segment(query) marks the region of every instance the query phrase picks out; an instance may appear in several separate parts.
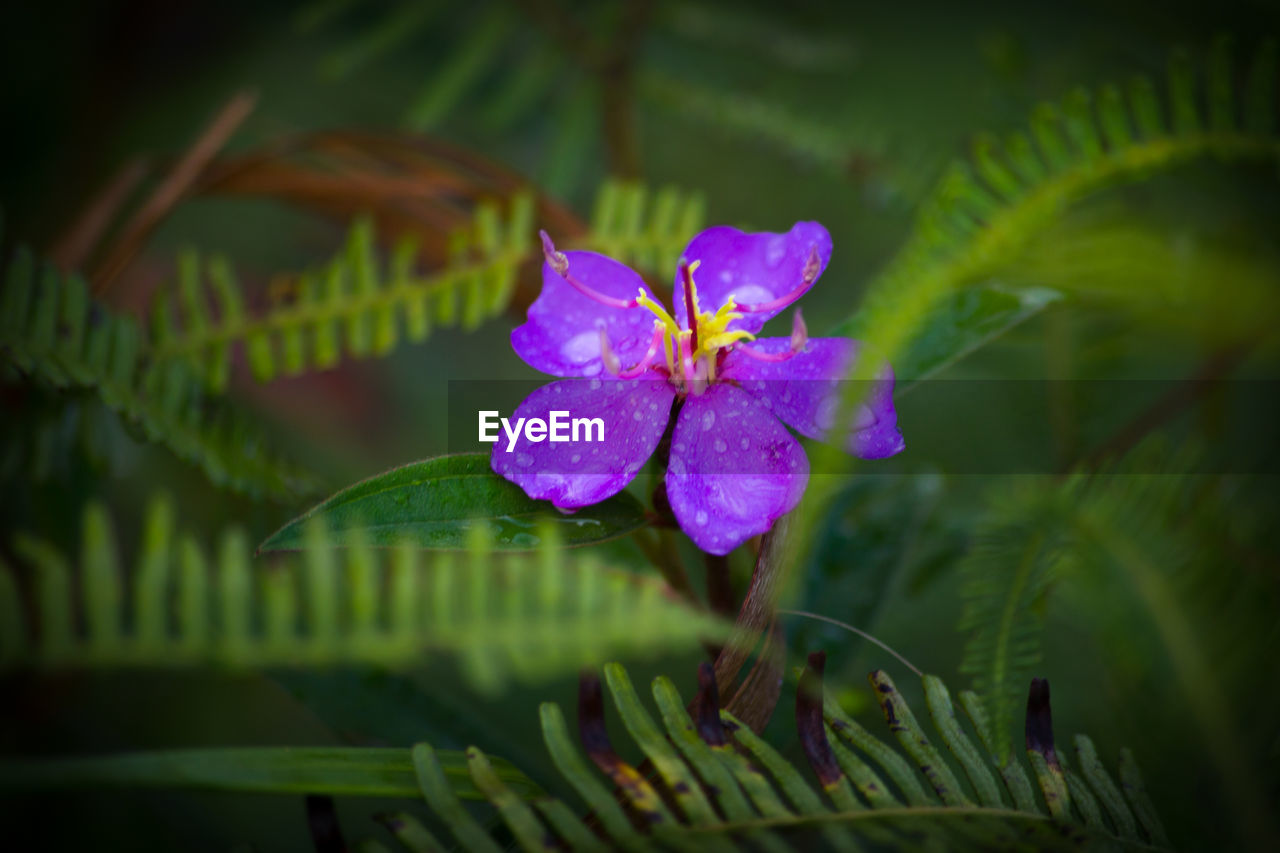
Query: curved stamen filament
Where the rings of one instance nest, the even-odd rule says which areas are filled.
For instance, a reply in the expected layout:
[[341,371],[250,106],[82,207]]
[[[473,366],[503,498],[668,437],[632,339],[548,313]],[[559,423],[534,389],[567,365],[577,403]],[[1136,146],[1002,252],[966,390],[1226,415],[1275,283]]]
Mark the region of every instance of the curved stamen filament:
[[803,350],[808,340],[807,327],[803,319],[801,312],[798,308],[793,316],[793,324],[789,349],[783,352],[774,354],[760,352],[748,347],[739,347],[737,351],[750,358],[765,362],[781,362],[789,360]]
[[763,353],[749,347],[741,347],[736,351],[748,357],[759,361],[772,363],[781,362],[789,360],[799,353],[795,350],[789,349],[780,353]]
[[633,378],[640,375],[646,371],[654,361],[663,345],[665,331],[661,322],[655,321],[653,333],[648,350],[639,362],[628,368],[622,369],[616,355],[612,352],[609,342],[606,329],[603,323],[599,324],[599,329],[602,357],[606,367],[613,375],[625,379]]
[[812,285],[821,271],[821,262],[816,245],[812,245],[803,271],[801,283],[792,291],[780,297],[766,302],[742,305],[737,306],[738,310],[747,313],[756,313],[778,311],[788,306],[803,296]]
[[569,262],[565,254],[556,250],[550,238],[544,230],[539,232],[541,239],[546,263],[562,278],[575,289],[592,300],[610,307],[622,309],[629,309],[637,307],[641,304],[636,298],[625,300],[603,294],[593,289],[576,278],[569,273]]

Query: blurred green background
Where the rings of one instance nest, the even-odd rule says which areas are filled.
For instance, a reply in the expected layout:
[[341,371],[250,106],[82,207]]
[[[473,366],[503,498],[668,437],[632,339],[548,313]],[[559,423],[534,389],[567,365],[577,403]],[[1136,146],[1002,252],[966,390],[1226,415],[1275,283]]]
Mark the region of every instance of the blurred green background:
[[[1243,58],[1280,27],[1274,3],[987,4],[430,2],[335,0],[303,4],[123,2],[92,4],[50,1],[7,8],[0,43],[7,164],[0,176],[6,238],[53,253],[104,186],[137,158],[162,176],[237,92],[253,92],[255,105],[220,153],[226,157],[264,152],[314,132],[355,131],[380,140],[420,134],[515,172],[584,221],[603,181],[611,176],[703,194],[707,222],[781,231],[800,218],[821,220],[835,238],[833,262],[803,306],[811,334],[824,335],[856,309],[869,283],[904,244],[922,201],[979,133],[1020,129],[1037,103],[1141,72],[1159,79],[1174,47],[1203,58],[1214,34],[1230,35]],[[1077,203],[994,279],[1002,284],[1081,290],[948,367],[943,378],[1182,379],[1236,340],[1237,319],[1255,308],[1230,288],[1242,280],[1277,286],[1277,164],[1202,162],[1111,189]],[[403,675],[351,670],[322,672],[5,675],[0,748],[7,754],[69,753],[170,746],[253,744],[481,745],[557,789],[537,733],[537,702],[550,698],[572,706],[576,681],[513,688],[499,699],[474,695],[447,660]],[[1131,414],[1088,399],[1088,385],[1039,410],[992,412],[1001,429],[948,421],[946,394],[924,384],[899,403],[908,452],[897,460],[860,466],[818,530],[795,605],[846,620],[879,636],[923,669],[962,687],[961,563],[992,494],[1017,476],[972,474],[1015,450],[1036,456],[1044,472],[1065,471],[1125,425]],[[1042,599],[1044,656],[1036,672],[1050,678],[1061,733],[1090,732],[1106,756],[1128,744],[1137,754],[1176,845],[1192,849],[1243,843],[1215,764],[1172,673],[1158,631],[1107,577]],[[323,493],[404,462],[446,452],[446,393],[450,380],[535,379],[506,343],[532,293],[526,280],[511,310],[473,332],[444,328],[381,359],[345,360],[335,369],[259,385],[237,359],[230,394],[323,483]],[[165,215],[113,283],[108,303],[140,314],[152,294],[172,281],[181,248],[226,253],[258,306],[281,275],[311,268],[333,255],[357,212],[425,233],[443,230],[429,214],[353,191],[336,201],[282,192],[264,171],[238,192],[190,192]],[[0,798],[4,837],[31,849],[308,849],[303,807],[296,798],[130,792]],[[100,497],[112,508],[124,554],[134,552],[143,506],[158,488],[178,496],[182,526],[208,534],[239,523],[256,542],[311,503],[251,500],[211,488],[201,473],[105,421],[111,465],[69,462],[45,480],[7,471],[2,525],[74,544],[84,501]],[[1199,616],[1203,642],[1267,803],[1276,804],[1280,734],[1274,663],[1277,636],[1241,633],[1230,601]],[[1274,465],[1223,498],[1248,553],[1209,552],[1226,599],[1244,572],[1266,592],[1250,603],[1275,625]],[[878,714],[862,676],[894,661],[836,628],[790,619],[791,651],[828,650],[828,683],[848,685],[842,701],[868,719]],[[1181,412],[1167,426],[1214,449],[1244,416],[1256,421],[1275,410],[1256,406],[1240,417],[1229,410]],[[1140,298],[1167,283],[1168,270],[1190,270],[1191,288],[1222,315]],[[1274,377],[1274,333],[1233,364],[1237,377]],[[6,431],[16,446],[20,418],[50,402],[26,389],[5,392]],[[1133,285],[1117,299],[1104,275],[1091,295],[1093,251],[1136,262],[1107,268]],[[633,675],[666,672],[691,693],[697,657],[639,665]],[[912,447],[972,447],[972,466],[960,474]],[[341,799],[343,825],[360,835],[383,804]],[[601,548],[616,563],[644,572],[641,551],[626,540]],[[788,691],[769,731],[795,755]],[[1141,236],[1176,250],[1150,265],[1134,252]],[[1274,460],[1273,438],[1253,436],[1245,457]],[[384,156],[353,137],[347,167]],[[745,577],[750,561],[739,553],[733,570]]]

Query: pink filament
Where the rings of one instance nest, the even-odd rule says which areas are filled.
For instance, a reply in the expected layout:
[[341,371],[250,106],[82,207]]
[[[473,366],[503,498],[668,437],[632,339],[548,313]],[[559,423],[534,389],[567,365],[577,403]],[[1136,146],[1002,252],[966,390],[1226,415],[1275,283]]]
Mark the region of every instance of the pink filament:
[[628,300],[620,299],[603,294],[593,289],[569,274],[569,263],[566,255],[556,250],[550,238],[545,231],[540,231],[545,260],[550,267],[568,283],[585,296],[601,304],[611,307],[622,309],[628,309],[638,307],[640,303],[635,297]]
[[816,246],[811,246],[809,255],[802,273],[802,282],[792,291],[785,295],[767,302],[736,306],[735,310],[745,313],[759,313],[779,310],[788,306],[803,296],[816,280],[821,270],[821,260],[818,254]]
[[764,362],[769,362],[773,363],[786,361],[794,357],[798,354],[798,350],[794,349],[789,349],[783,352],[772,354],[760,352],[753,349],[748,346],[739,346],[736,351],[750,358]]
[[654,333],[649,348],[641,360],[631,367],[624,369],[618,369],[617,358],[613,356],[608,344],[607,334],[604,328],[600,329],[602,348],[602,353],[609,353],[605,358],[606,366],[614,375],[624,379],[634,378],[646,371],[653,362],[661,349],[663,341],[663,330],[660,323],[655,323]]

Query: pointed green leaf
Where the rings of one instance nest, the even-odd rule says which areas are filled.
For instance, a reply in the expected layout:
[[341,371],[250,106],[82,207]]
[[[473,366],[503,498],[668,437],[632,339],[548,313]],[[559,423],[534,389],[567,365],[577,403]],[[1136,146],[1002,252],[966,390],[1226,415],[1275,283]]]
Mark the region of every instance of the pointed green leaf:
[[297,549],[303,545],[303,530],[310,521],[322,521],[333,545],[349,545],[358,535],[369,545],[384,547],[408,542],[427,549],[460,549],[466,546],[467,532],[480,523],[494,530],[494,547],[506,550],[529,550],[539,543],[535,525],[544,517],[568,547],[619,537],[646,524],[642,505],[626,492],[570,515],[557,512],[549,502],[531,500],[521,489],[490,471],[488,454],[478,453],[439,457],[403,466],[348,487],[277,531],[259,547],[263,551]]
[[[111,787],[156,787],[270,793],[297,793],[389,797],[418,797],[421,791],[413,751],[403,748],[317,747],[270,747],[256,748],[181,749],[78,758],[0,761],[0,790],[39,790]],[[486,798],[472,781],[464,752],[435,752],[443,786],[455,797],[473,800]],[[515,767],[499,759],[489,759],[495,775],[512,793],[527,798],[539,793],[537,786]]]

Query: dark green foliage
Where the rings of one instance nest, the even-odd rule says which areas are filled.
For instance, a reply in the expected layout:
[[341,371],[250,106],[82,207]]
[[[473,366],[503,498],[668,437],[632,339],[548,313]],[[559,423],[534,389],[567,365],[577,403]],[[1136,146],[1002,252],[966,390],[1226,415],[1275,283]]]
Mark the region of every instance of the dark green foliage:
[[[1167,100],[1160,98],[1150,80],[1139,78],[1131,85],[1127,104],[1114,87],[1104,87],[1095,98],[1081,89],[1068,97],[1062,109],[1046,103],[1032,114],[1030,135],[1016,133],[1001,147],[989,136],[979,137],[971,162],[957,162],[919,211],[910,239],[872,284],[864,307],[839,327],[843,333],[876,340],[891,359],[908,348],[941,300],[957,287],[981,283],[997,273],[1037,235],[1048,231],[1072,205],[1093,192],[1168,170],[1198,158],[1212,157],[1230,161],[1274,161],[1280,159],[1280,138],[1274,136],[1276,76],[1273,42],[1268,42],[1258,51],[1250,83],[1230,81],[1223,70],[1227,63],[1221,42],[1214,51],[1207,84],[1182,54],[1171,61]],[[1200,91],[1210,85],[1214,119],[1204,115]],[[1238,107],[1247,118],[1242,129],[1226,119]]]
[[[1234,539],[1257,524],[1267,504],[1251,502],[1252,512],[1235,505],[1232,496],[1256,488],[1249,478],[1190,473],[1200,461],[1195,453],[1171,451],[1167,442],[1151,441],[1121,462],[1059,481],[1032,480],[996,498],[963,565],[965,613],[960,627],[970,633],[961,670],[973,676],[995,710],[992,728],[1002,755],[1009,747],[999,739],[1008,731],[1022,683],[1041,659],[1046,601],[1055,588],[1063,587],[1054,597],[1089,607],[1103,643],[1128,644],[1136,621],[1154,624],[1158,648],[1174,678],[1168,689],[1194,717],[1243,827],[1261,837],[1266,834],[1265,806],[1253,775],[1258,770],[1224,700],[1231,695],[1247,696],[1261,707],[1276,708],[1275,690],[1254,685],[1255,674],[1239,667],[1243,648],[1276,643],[1276,589],[1264,578],[1241,574],[1225,589],[1218,581],[1221,554],[1239,549]],[[1222,613],[1232,614],[1228,624],[1220,623]]]
[[85,281],[77,275],[63,276],[51,265],[38,266],[31,252],[19,248],[8,267],[4,285],[3,314],[0,320],[0,352],[27,380],[67,393],[66,400],[87,393],[95,396],[141,437],[169,448],[180,457],[200,467],[214,484],[252,495],[286,496],[310,491],[315,487],[309,476],[272,455],[258,429],[246,417],[206,398],[200,382],[183,364],[159,362],[149,356],[146,335],[131,317],[113,312],[90,299]]
[[670,597],[668,588],[656,578],[605,569],[591,553],[567,560],[554,526],[533,529],[541,543],[535,556],[498,559],[490,553],[491,531],[471,525],[465,555],[445,554],[426,560],[414,544],[375,551],[349,531],[339,550],[318,523],[307,526],[301,558],[275,558],[266,566],[253,566],[249,542],[239,528],[225,532],[212,559],[190,535],[176,535],[171,501],[160,497],[151,505],[135,572],[122,572],[113,526],[101,504],[85,509],[80,561],[75,566],[58,546],[23,535],[12,545],[26,567],[36,614],[25,615],[19,575],[0,562],[0,667],[52,671],[83,667],[302,666],[366,663],[398,668],[416,665],[433,652],[459,655],[467,678],[479,689],[496,690],[511,678],[541,680],[619,655],[691,648],[725,630],[717,621]]
[[[175,322],[172,290],[162,287],[153,306],[154,345],[150,355],[158,362],[181,360],[192,364],[213,391],[224,391],[229,381],[233,343],[243,343],[253,376],[260,381],[334,367],[344,355],[355,358],[383,356],[396,347],[402,334],[410,343],[422,343],[434,327],[460,324],[467,331],[505,309],[515,287],[518,268],[533,250],[533,196],[524,193],[511,201],[508,221],[503,221],[494,205],[481,206],[470,229],[458,232],[452,242],[453,261],[447,268],[427,275],[416,272],[418,249],[410,239],[397,244],[386,267],[376,257],[372,225],[367,219],[355,223],[340,254],[321,269],[298,277],[295,297],[256,316],[247,315],[244,295],[226,258],[216,256],[205,263],[193,252],[180,258],[177,298],[181,307],[181,325]],[[210,313],[207,301],[212,294],[217,314]]]
[[[1028,752],[1045,804],[1035,799],[1020,762],[999,762],[960,727],[944,684],[930,675],[924,681],[928,705],[942,740],[977,793],[974,803],[885,673],[876,671],[869,678],[883,702],[886,720],[916,767],[822,696],[821,656],[813,656],[797,692],[797,725],[818,789],[808,782],[809,770],[789,761],[719,706],[709,665],[700,672],[701,691],[688,710],[672,680],[659,676],[651,687],[662,721],[654,720],[620,664],[605,665],[604,678],[624,727],[653,770],[645,774],[614,751],[604,726],[602,686],[598,676],[585,675],[580,690],[578,724],[587,759],[617,787],[613,793],[588,766],[557,704],[541,706],[542,735],[557,769],[593,816],[584,827],[582,807],[539,792],[519,771],[473,747],[466,750],[464,772],[459,756],[419,743],[410,750],[245,750],[195,751],[0,765],[0,784],[15,785],[23,776],[42,787],[173,785],[239,790],[331,792],[350,795],[407,794],[414,778],[432,816],[463,850],[498,850],[497,843],[459,799],[484,797],[523,849],[541,849],[549,844],[569,849],[809,849],[817,841],[833,849],[863,849],[863,844],[981,850],[1028,843],[1038,849],[1151,849],[1168,843],[1130,759],[1121,760],[1124,796],[1087,738],[1078,738],[1085,775],[1065,774],[1055,753],[1047,705],[1028,704]],[[410,813],[384,816],[383,823],[409,849],[439,849],[442,839]],[[641,828],[630,822],[618,802],[647,819]],[[1006,770],[1004,791],[991,771],[999,764]],[[970,696],[964,708],[980,716],[981,705]],[[919,781],[921,771],[934,790],[926,794]],[[1068,780],[1076,796],[1062,795]]]

